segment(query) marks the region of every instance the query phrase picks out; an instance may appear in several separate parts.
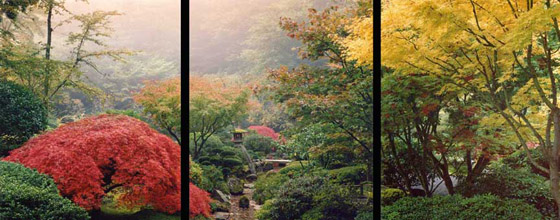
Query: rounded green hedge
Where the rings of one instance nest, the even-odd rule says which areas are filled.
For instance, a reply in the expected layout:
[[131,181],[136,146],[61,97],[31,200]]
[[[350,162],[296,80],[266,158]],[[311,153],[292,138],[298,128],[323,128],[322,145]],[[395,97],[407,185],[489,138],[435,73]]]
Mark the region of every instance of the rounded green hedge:
[[58,220],[62,219],[69,220],[78,220],[89,219],[88,213],[82,208],[76,205],[69,200],[60,196],[57,188],[53,180],[47,175],[38,173],[37,171],[26,168],[22,165],[14,163],[0,161],[0,219],[5,220],[38,219],[36,220]]
[[381,190],[382,205],[390,205],[392,204],[399,199],[404,197],[407,195],[406,194],[403,190],[394,188],[385,188]]
[[471,198],[465,198],[459,195],[451,196],[435,196],[431,198],[425,197],[407,197],[400,199],[391,205],[382,207],[382,218],[386,220],[419,220],[442,219],[468,220],[473,219],[489,219],[504,220],[515,219],[519,220],[542,219],[543,217],[535,207],[520,200],[506,199],[500,199],[499,197],[491,195],[478,195]]
[[358,207],[355,203],[356,194],[351,191],[345,186],[329,182],[328,178],[321,176],[304,176],[289,180],[280,186],[278,190],[274,192],[273,198],[266,200],[261,208],[256,214],[258,219],[277,220],[290,220],[294,219],[311,220],[327,220],[352,219],[357,216]]
[[519,199],[524,200],[526,203],[534,205],[544,216],[556,218],[556,204],[550,193],[548,184],[546,183],[547,179],[537,174],[531,172],[528,167],[521,167],[516,169],[499,162],[494,162],[487,168],[486,172],[477,177],[472,186],[468,186],[462,182],[456,187],[456,191],[464,195],[487,194],[495,195],[502,198]]
[[25,88],[12,82],[6,81],[0,81],[0,156],[5,155],[10,151],[18,147],[26,141],[33,135],[45,129],[47,124],[47,110],[41,101],[32,93]]

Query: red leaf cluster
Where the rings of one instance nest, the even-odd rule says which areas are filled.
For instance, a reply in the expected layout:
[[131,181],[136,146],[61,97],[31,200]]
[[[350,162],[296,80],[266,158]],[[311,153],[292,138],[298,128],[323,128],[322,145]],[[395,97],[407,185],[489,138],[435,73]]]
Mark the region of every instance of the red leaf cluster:
[[209,204],[211,201],[210,196],[209,198],[209,193],[199,188],[192,183],[190,181],[189,186],[189,217],[192,218],[200,214],[204,215],[206,217],[210,217],[210,214],[211,208]]
[[431,104],[428,104],[422,107],[422,114],[426,116],[433,112],[433,111],[437,110],[439,106],[438,105],[434,103],[429,103]]
[[58,128],[30,140],[20,148],[13,151],[4,160],[18,162],[29,168],[35,168],[40,172],[50,175],[56,183],[61,194],[87,210],[99,209],[102,198],[111,187],[121,186],[124,192],[119,202],[130,207],[149,205],[160,211],[174,213],[181,210],[180,199],[181,186],[180,181],[180,146],[175,143],[168,137],[155,131],[147,124],[137,119],[122,115],[99,115],[63,125]]
[[273,129],[265,126],[249,126],[248,129],[256,131],[258,134],[264,136],[269,137],[276,141],[285,141],[285,138],[280,138],[280,134],[276,133]]

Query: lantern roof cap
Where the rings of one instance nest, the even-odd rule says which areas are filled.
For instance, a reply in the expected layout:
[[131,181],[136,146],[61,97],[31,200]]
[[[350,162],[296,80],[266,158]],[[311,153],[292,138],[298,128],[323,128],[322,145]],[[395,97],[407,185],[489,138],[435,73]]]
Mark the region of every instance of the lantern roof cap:
[[236,133],[245,133],[249,131],[243,129],[237,128],[236,129],[235,128],[233,132]]

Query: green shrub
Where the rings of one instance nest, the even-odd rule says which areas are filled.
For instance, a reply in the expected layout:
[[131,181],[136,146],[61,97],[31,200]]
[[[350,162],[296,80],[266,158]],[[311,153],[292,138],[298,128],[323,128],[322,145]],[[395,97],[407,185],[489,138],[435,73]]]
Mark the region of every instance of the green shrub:
[[28,169],[19,164],[8,162],[0,162],[0,219],[7,220],[35,219],[48,220],[56,220],[63,219],[76,220],[89,219],[88,213],[82,208],[76,205],[69,200],[60,196],[53,180],[45,174],[41,174],[34,170]]
[[357,207],[354,203],[356,197],[357,199],[357,194],[353,192],[347,187],[329,182],[324,182],[323,186],[320,186],[316,193],[313,197],[313,207],[312,211],[316,210],[322,214],[321,220],[353,219],[357,214]]
[[265,174],[259,175],[255,183],[255,190],[253,195],[253,199],[259,204],[263,204],[267,200],[274,198],[275,194],[283,184],[289,180],[289,176],[279,174],[279,173],[270,172]]
[[386,188],[381,190],[382,205],[390,205],[399,199],[406,196],[406,193],[400,189],[392,188]]
[[322,214],[320,209],[318,208],[314,208],[306,212],[301,216],[301,220],[320,220],[325,219],[324,215]]
[[225,167],[233,168],[236,167],[243,165],[243,163],[240,158],[225,157],[227,158],[221,158],[221,164]]
[[[527,156],[527,152],[524,150],[518,150],[511,154],[501,160],[504,164],[514,169],[526,168],[530,168],[531,172],[535,173],[547,178],[549,177],[548,174],[540,170],[530,163]],[[544,167],[549,167],[548,162],[544,157],[541,151],[537,149],[530,149],[531,154],[536,163]],[[560,166],[560,161],[559,164]]]
[[290,179],[295,178],[306,176],[327,176],[327,171],[323,169],[318,167],[314,167],[308,168],[305,161],[304,165],[307,168],[302,168],[299,163],[293,163],[283,168],[278,172],[269,172],[260,175],[255,183],[255,189],[254,193],[253,198],[258,204],[263,204],[267,200],[273,198],[275,194],[280,188],[280,187]]
[[46,129],[47,123],[47,110],[39,98],[25,88],[12,82],[6,81],[0,81],[0,156],[7,155],[9,151],[17,148],[35,134]]
[[262,152],[265,154],[269,154],[272,150],[273,147],[277,146],[277,144],[272,138],[264,136],[262,136],[258,134],[249,134],[248,136],[244,137],[243,143],[246,148],[255,152]]
[[499,197],[491,195],[478,195],[471,198],[464,198],[458,194],[451,196],[435,196],[431,198],[425,197],[405,197],[388,206],[382,206],[382,218],[388,220],[405,220],[412,219],[416,220],[443,219],[455,219],[459,220],[476,219],[496,219],[500,220],[513,219],[542,219],[542,216],[535,207],[520,200],[506,199],[500,199]]
[[326,220],[343,219],[353,219],[356,215],[357,209],[353,203],[355,196],[349,189],[341,185],[331,183],[328,178],[316,176],[303,176],[298,178],[292,179],[285,183],[280,188],[275,194],[274,199],[266,200],[265,204],[257,214],[259,219],[281,220],[296,219],[322,219]]
[[223,174],[221,170],[216,167],[212,165],[202,165],[201,167],[204,175],[202,176],[202,180],[200,184],[198,186],[195,182],[195,186],[196,185],[208,192],[212,192],[215,190],[219,190],[225,193],[229,193],[229,190],[225,181],[223,177]]
[[554,201],[550,194],[548,185],[545,178],[537,174],[533,173],[526,167],[522,167],[518,169],[514,169],[500,162],[496,162],[489,165],[488,171],[476,178],[473,185],[469,187],[461,183],[457,188],[457,192],[464,194],[470,193],[471,195],[478,194],[492,194],[502,198],[519,199],[523,200],[527,203],[534,205],[543,215],[551,217],[556,216],[556,206]]
[[329,175],[332,177],[334,182],[341,184],[359,184],[361,181],[366,180],[366,166],[362,165],[358,165],[356,166],[350,166],[332,170],[329,171]]
[[373,212],[362,212],[358,214],[354,220],[369,220],[374,219],[373,214]]
[[313,196],[317,192],[319,187],[323,185],[326,181],[324,178],[314,177],[300,177],[302,178],[292,179],[285,183],[277,192],[272,204],[266,205],[266,203],[258,213],[258,219],[281,220],[288,220],[301,218],[302,215],[313,207]]

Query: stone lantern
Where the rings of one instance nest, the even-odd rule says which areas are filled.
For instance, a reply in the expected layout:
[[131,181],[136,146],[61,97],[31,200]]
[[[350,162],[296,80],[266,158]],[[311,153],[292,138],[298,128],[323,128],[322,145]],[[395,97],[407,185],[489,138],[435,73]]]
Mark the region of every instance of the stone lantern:
[[233,137],[232,141],[235,145],[239,145],[243,143],[243,133],[245,133],[248,131],[241,129],[238,128],[233,131]]

